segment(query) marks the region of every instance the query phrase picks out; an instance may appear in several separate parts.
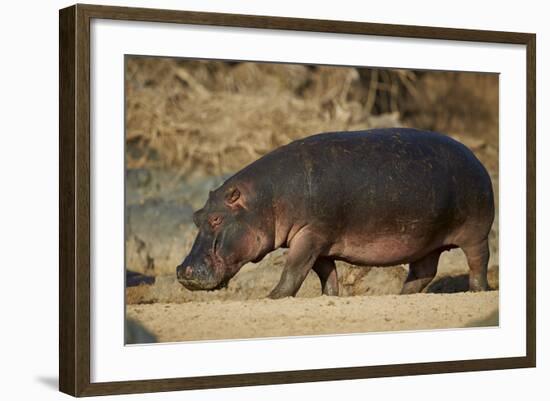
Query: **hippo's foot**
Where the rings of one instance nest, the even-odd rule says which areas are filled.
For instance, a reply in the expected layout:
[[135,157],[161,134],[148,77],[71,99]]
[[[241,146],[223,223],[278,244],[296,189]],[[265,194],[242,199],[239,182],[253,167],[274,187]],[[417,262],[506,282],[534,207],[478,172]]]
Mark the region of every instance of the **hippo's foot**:
[[403,295],[411,294],[415,294],[421,292],[432,280],[432,278],[418,279],[410,281],[405,282],[402,288],[401,293]]
[[489,248],[487,239],[486,239],[477,244],[462,247],[467,259],[470,270],[469,277],[469,289],[474,292],[487,291],[489,287],[487,279],[487,273],[489,257]]
[[400,294],[412,294],[421,292],[432,280],[435,276],[437,272],[437,267],[439,258],[442,251],[441,249],[437,249],[419,260],[411,263],[409,266],[409,272]]
[[479,283],[478,281],[472,282],[472,280],[470,280],[469,286],[469,290],[472,292],[477,292],[488,291],[490,288],[487,282],[483,283]]
[[479,292],[486,291],[490,290],[487,279],[487,274],[483,275],[477,276],[471,274],[471,272],[470,271],[469,284],[469,290],[473,292]]
[[276,288],[272,290],[268,296],[268,298],[273,299],[279,299],[291,296],[294,296],[291,294],[286,294]]
[[305,277],[301,277],[307,275],[307,273],[298,275],[294,270],[285,268],[282,275],[281,279],[275,288],[272,290],[268,296],[271,299],[278,299],[288,297],[294,297],[297,293]]

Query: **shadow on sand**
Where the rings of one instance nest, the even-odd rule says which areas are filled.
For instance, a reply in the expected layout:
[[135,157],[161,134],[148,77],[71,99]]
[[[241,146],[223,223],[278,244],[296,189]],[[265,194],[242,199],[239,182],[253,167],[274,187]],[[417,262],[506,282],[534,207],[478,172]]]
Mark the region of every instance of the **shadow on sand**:
[[452,293],[465,292],[469,291],[469,278],[468,274],[462,274],[462,275],[442,277],[433,281],[428,287],[426,291],[428,293]]
[[128,270],[126,270],[126,287],[132,287],[137,286],[141,284],[154,284],[155,282],[155,277],[146,275],[136,272]]
[[[462,275],[450,276],[442,277],[435,280],[429,285],[426,291],[428,293],[436,293],[440,294],[449,293],[469,292],[469,274],[460,274]],[[498,282],[495,284],[492,276],[496,275],[495,271],[489,271],[489,291],[498,289]]]

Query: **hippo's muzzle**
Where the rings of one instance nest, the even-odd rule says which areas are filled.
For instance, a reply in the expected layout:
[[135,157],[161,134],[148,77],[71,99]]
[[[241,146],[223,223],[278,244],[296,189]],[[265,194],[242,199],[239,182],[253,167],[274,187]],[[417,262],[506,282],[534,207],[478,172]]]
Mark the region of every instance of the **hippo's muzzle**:
[[183,286],[192,291],[199,290],[214,290],[226,286],[226,283],[214,276],[214,270],[202,265],[197,266],[187,263],[187,258],[182,264],[177,267],[177,279]]

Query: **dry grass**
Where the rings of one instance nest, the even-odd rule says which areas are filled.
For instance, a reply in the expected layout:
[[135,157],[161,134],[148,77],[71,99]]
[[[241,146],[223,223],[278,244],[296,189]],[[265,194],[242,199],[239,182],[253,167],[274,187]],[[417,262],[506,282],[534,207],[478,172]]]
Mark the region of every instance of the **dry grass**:
[[415,91],[403,101],[401,110],[404,120],[411,126],[482,139],[498,147],[499,91],[498,85],[499,79],[497,74],[434,72],[422,73],[416,82]]
[[404,91],[413,91],[416,77],[413,72],[358,69],[349,67],[322,67],[284,64],[232,63],[205,61],[184,61],[175,59],[134,57],[128,59],[126,76],[128,167],[164,167],[177,168],[182,175],[218,175],[237,170],[271,150],[295,139],[323,131],[352,130],[399,125],[398,101]]
[[489,140],[498,148],[498,76],[494,74],[439,72],[421,72],[345,67],[313,66],[285,64],[186,60],[170,58],[129,57],[126,66],[126,109],[127,167],[174,168],[183,176],[219,175],[237,170],[271,150],[296,139],[320,132],[406,125]]

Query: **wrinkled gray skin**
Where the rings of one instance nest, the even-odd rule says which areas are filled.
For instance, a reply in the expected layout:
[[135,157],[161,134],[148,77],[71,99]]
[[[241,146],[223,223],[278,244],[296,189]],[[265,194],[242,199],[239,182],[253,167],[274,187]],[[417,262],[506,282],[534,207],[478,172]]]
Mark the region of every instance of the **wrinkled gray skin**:
[[199,232],[189,254],[177,269],[177,278],[187,288],[193,290],[209,290],[224,287],[246,262],[259,262],[266,254],[280,247],[290,248],[280,281],[270,294],[271,298],[295,296],[311,268],[319,275],[324,295],[338,295],[337,272],[333,261],[340,260],[363,266],[389,266],[409,262],[410,271],[402,290],[405,294],[419,292],[434,278],[441,252],[458,246],[464,251],[470,270],[469,277],[470,291],[487,291],[488,237],[494,218],[494,204],[491,180],[485,168],[468,148],[447,136],[413,129],[396,128],[354,132],[325,133],[298,140],[275,150],[244,168],[211,193],[204,207],[193,215]]

